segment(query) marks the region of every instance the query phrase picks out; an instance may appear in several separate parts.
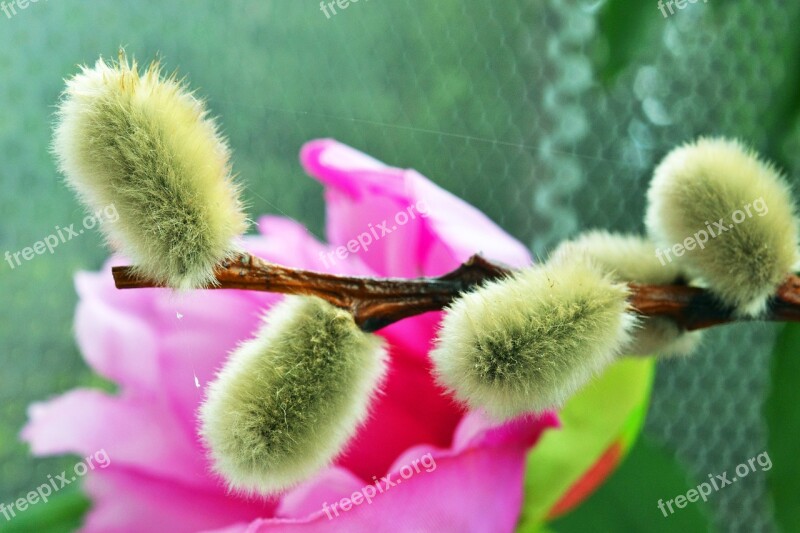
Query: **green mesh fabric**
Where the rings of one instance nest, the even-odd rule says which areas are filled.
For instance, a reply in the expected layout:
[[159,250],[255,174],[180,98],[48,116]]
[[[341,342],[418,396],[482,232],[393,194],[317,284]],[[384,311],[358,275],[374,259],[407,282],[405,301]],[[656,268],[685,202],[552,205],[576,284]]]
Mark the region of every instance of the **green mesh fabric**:
[[[0,12],[0,192],[0,252],[21,250],[61,226],[80,221],[84,214],[59,179],[48,151],[52,113],[63,79],[101,53],[113,57],[120,44],[144,61],[160,54],[168,68],[179,68],[221,118],[235,152],[236,169],[247,186],[251,214],[274,213],[294,217],[322,236],[324,219],[321,186],[303,176],[296,159],[301,143],[316,137],[335,137],[391,164],[416,169],[483,210],[541,257],[561,240],[593,226],[641,232],[645,192],[653,166],[672,147],[703,133],[741,137],[783,164],[794,177],[800,164],[800,123],[797,112],[800,3],[787,1],[699,2],[665,19],[652,0],[509,0],[502,2],[431,0],[372,0],[355,4],[328,19],[313,0],[188,1],[102,1],[54,0],[36,3],[8,18]],[[0,502],[17,498],[66,462],[62,459],[32,460],[17,439],[27,404],[94,381],[73,344],[71,324],[76,298],[71,279],[76,270],[97,268],[105,254],[97,234],[89,234],[12,270],[4,263],[0,269],[2,362],[0,386]],[[689,465],[696,478],[728,469],[765,449],[765,432],[760,414],[774,327],[755,325],[723,328],[709,333],[703,348],[694,358],[661,364],[645,430]],[[710,503],[717,526],[727,531],[762,531],[774,527],[762,475],[718,492]]]

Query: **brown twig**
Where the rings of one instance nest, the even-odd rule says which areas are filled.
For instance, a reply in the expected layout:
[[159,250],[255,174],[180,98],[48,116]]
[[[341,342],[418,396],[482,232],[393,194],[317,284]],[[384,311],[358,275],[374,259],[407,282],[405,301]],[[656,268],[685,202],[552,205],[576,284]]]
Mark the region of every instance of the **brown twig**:
[[[476,255],[452,272],[440,277],[411,279],[348,277],[291,268],[271,263],[248,254],[243,254],[220,264],[216,271],[217,285],[208,289],[235,289],[318,296],[337,306],[351,311],[360,327],[366,331],[375,331],[405,318],[444,308],[460,294],[485,281],[508,276],[512,270]],[[733,310],[721,305],[707,290],[683,285],[652,285],[630,284],[631,292],[630,305],[640,315],[669,317],[686,330],[694,330],[742,320],[734,315]],[[800,321],[800,278],[792,274],[778,289],[763,320],[782,321]],[[112,271],[117,289],[159,287],[158,283],[136,277],[132,267],[114,267]]]

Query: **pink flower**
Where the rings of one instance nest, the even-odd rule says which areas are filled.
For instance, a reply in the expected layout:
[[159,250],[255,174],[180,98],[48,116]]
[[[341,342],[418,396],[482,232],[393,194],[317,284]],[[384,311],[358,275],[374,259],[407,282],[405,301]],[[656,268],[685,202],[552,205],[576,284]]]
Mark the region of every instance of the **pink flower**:
[[[103,449],[111,460],[107,468],[95,468],[85,478],[85,489],[94,502],[83,529],[90,532],[195,531],[423,531],[496,532],[513,530],[520,511],[526,451],[534,445],[542,431],[557,424],[553,414],[520,419],[497,427],[475,412],[465,413],[434,384],[427,355],[441,314],[431,313],[403,321],[381,331],[391,345],[391,365],[384,391],[372,409],[371,417],[333,467],[279,498],[265,500],[228,493],[224,481],[211,474],[207,454],[199,441],[196,414],[206,386],[232,349],[256,330],[260,315],[280,297],[241,291],[196,291],[180,297],[161,289],[119,291],[114,288],[109,267],[126,261],[115,257],[98,272],[77,274],[76,284],[80,299],[76,319],[77,338],[86,361],[99,374],[119,385],[116,395],[84,388],[30,407],[30,420],[21,435],[37,456],[72,453],[85,456]],[[246,247],[254,254],[284,265],[346,274],[408,277],[444,274],[477,252],[515,267],[531,262],[527,250],[475,209],[413,171],[394,169],[335,141],[321,140],[303,147],[302,162],[309,173],[326,185],[328,245],[316,241],[300,224],[270,215],[259,220],[260,235],[246,238]],[[380,490],[369,503],[351,495],[375,492],[368,485]],[[409,469],[430,453],[427,468]],[[340,501],[351,497],[352,508]]]

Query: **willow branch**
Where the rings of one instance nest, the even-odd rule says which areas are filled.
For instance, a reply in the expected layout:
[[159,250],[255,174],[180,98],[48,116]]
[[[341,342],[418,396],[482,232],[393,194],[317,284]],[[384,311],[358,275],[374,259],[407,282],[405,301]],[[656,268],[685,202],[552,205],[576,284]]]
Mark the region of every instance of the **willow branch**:
[[[455,270],[441,277],[408,279],[359,277],[341,276],[281,266],[248,254],[242,254],[219,265],[215,272],[217,284],[207,289],[234,289],[317,296],[338,307],[349,310],[354,316],[357,324],[365,331],[375,331],[408,317],[442,309],[464,292],[486,281],[511,275],[512,270],[476,255]],[[721,305],[707,290],[683,285],[653,285],[631,284],[630,306],[638,313],[644,316],[669,317],[685,330],[695,330],[745,320],[734,315],[733,310]],[[800,321],[800,278],[792,274],[778,289],[763,320],[780,321]],[[132,267],[114,267],[112,271],[117,289],[126,289],[160,287],[158,283],[137,277]]]

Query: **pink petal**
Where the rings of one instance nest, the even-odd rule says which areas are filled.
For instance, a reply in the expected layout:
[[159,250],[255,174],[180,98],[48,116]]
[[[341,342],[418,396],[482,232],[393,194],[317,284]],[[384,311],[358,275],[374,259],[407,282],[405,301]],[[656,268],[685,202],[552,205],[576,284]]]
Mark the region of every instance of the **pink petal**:
[[545,412],[541,414],[527,414],[499,425],[487,417],[484,413],[473,411],[462,419],[454,435],[454,449],[463,450],[472,447],[514,444],[525,447],[530,447],[536,442],[544,429],[561,427],[555,412]]
[[[335,466],[276,500],[245,499],[225,491],[219,479],[210,475],[206,455],[198,441],[195,415],[204,388],[236,344],[249,338],[260,322],[260,316],[279,296],[243,291],[197,291],[180,295],[161,289],[122,291],[114,289],[109,267],[128,262],[118,256],[105,265],[100,273],[81,273],[75,280],[81,298],[76,319],[77,337],[88,362],[102,375],[120,384],[120,397],[80,389],[30,409],[30,421],[22,433],[37,454],[77,453],[84,456],[105,449],[112,462],[109,468],[90,472],[85,485],[94,502],[85,531],[334,531],[377,531],[386,529],[414,531],[511,531],[519,513],[526,450],[553,421],[552,416],[519,419],[498,427],[476,412],[466,415],[434,384],[427,355],[442,313],[430,313],[402,321],[381,332],[391,345],[390,370],[384,392],[373,405],[372,415]],[[272,215],[259,220],[260,235],[243,239],[244,248],[269,261],[298,268],[356,275],[418,276],[443,274],[478,252],[516,267],[530,262],[528,251],[478,211],[413,171],[392,168],[339,142],[322,140],[303,147],[303,165],[327,187],[329,246],[319,242],[299,223]],[[373,500],[329,521],[322,506],[348,496],[388,472],[397,481],[407,466],[429,452],[436,460],[436,470],[418,472]],[[391,234],[381,235],[378,227],[385,219]]]
[[264,293],[243,297],[240,291],[196,291],[177,297],[167,294],[158,299],[154,316],[161,322],[159,365],[162,391],[187,433],[194,436],[196,432],[195,413],[203,399],[203,388],[212,381],[229,354],[242,342],[249,339],[260,326],[263,313],[275,302],[281,299],[279,295]]
[[158,348],[153,329],[150,325],[129,307],[112,304],[105,298],[98,297],[98,291],[88,289],[111,284],[110,275],[105,272],[101,274],[81,272],[76,275],[76,284],[80,299],[76,312],[75,324],[76,338],[86,362],[99,374],[121,385],[122,389],[136,390],[143,394],[155,394],[159,387]]
[[228,496],[223,492],[211,493],[174,483],[166,483],[161,479],[122,467],[114,467],[90,474],[86,479],[85,488],[93,503],[81,532],[86,533],[130,533],[153,532],[187,533],[226,527],[230,532],[233,524],[241,523],[241,532],[246,528],[245,524],[261,516],[271,516],[274,512],[275,503],[253,500],[249,501]]
[[[328,206],[328,236],[331,243],[352,248],[346,260],[357,257],[381,275],[408,277],[440,274],[454,268],[474,254],[481,253],[491,259],[515,266],[528,265],[531,259],[526,248],[508,235],[477,209],[436,185],[417,172],[389,167],[347,146],[332,140],[311,141],[302,148],[301,160],[307,172],[327,186],[326,195]],[[365,247],[367,240],[373,241]]]
[[[123,390],[134,390],[139,394],[166,397],[168,409],[175,411],[179,424],[190,438],[195,438],[196,428],[195,413],[202,399],[202,388],[213,379],[229,353],[240,343],[250,338],[259,326],[261,315],[281,296],[249,291],[194,291],[182,294],[163,289],[117,290],[110,272],[111,265],[128,263],[124,258],[114,257],[97,273],[79,273],[76,278],[76,286],[80,296],[76,319],[77,339],[87,362],[100,374],[120,384]],[[298,224],[275,217],[265,217],[259,224],[268,237],[246,238],[243,243],[247,249],[268,260],[302,268],[311,268],[318,259],[316,252],[327,249]],[[360,264],[352,274],[368,275],[368,269]]]
[[207,476],[203,454],[181,430],[177,420],[159,405],[143,398],[118,398],[96,390],[77,389],[48,402],[32,404],[29,408],[29,421],[22,430],[21,438],[30,444],[33,455],[51,455],[72,453],[85,456],[105,449],[111,461],[110,467],[130,467],[160,477],[167,484],[177,481],[195,486],[219,486]]
[[[392,347],[389,373],[382,394],[373,400],[372,415],[365,426],[361,428],[337,464],[348,469],[366,481],[373,475],[384,475],[398,455],[410,447],[421,443],[441,447],[449,447],[453,433],[463,415],[462,409],[435,384],[430,369],[430,362],[417,353],[406,351],[398,347]],[[416,350],[424,350],[424,346]]]
[[280,264],[292,267],[343,275],[371,276],[375,273],[355,257],[346,262],[339,261],[335,254],[335,247],[325,245],[316,240],[305,227],[295,221],[281,217],[271,216],[264,216],[259,219],[259,231],[268,239],[263,239],[259,247],[260,257],[269,259]]
[[[540,419],[531,418],[519,420],[506,427],[485,426],[484,431],[474,434],[472,444],[462,443],[462,447],[449,450],[440,450],[419,446],[409,449],[397,459],[389,477],[390,484],[382,480],[378,481],[382,492],[377,491],[369,504],[366,500],[346,511],[341,508],[341,503],[327,495],[324,500],[310,490],[302,510],[319,509],[312,515],[258,520],[247,529],[247,533],[272,532],[341,532],[356,533],[378,531],[447,531],[491,533],[513,531],[518,518],[522,501],[522,484],[527,446],[554,422],[548,414]],[[361,489],[361,495],[371,493],[375,485],[371,478]],[[351,497],[358,489],[339,492],[339,499]],[[471,423],[481,425],[477,419]]]
[[316,513],[320,510],[318,502],[338,501],[341,494],[350,494],[362,487],[363,481],[344,468],[332,467],[317,476],[312,480],[300,486],[283,496],[276,512],[277,516],[292,517],[302,517]]

